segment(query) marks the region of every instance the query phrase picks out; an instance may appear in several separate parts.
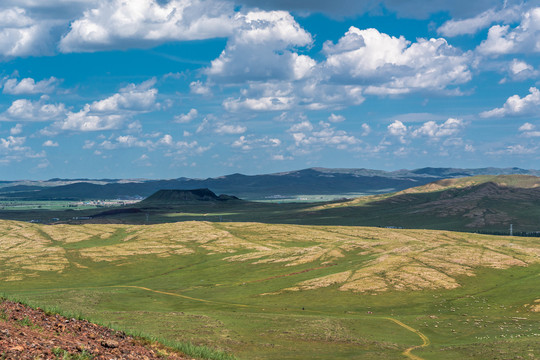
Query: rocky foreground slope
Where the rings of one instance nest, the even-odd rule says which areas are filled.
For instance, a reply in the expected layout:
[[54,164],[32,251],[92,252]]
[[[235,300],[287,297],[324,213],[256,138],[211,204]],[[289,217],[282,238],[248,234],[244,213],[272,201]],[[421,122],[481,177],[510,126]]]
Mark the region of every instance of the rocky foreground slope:
[[187,358],[164,347],[155,343],[150,343],[111,329],[91,323],[85,320],[69,319],[59,315],[50,315],[39,309],[33,309],[19,303],[4,300],[0,304],[0,359],[97,359],[162,359],[179,360]]

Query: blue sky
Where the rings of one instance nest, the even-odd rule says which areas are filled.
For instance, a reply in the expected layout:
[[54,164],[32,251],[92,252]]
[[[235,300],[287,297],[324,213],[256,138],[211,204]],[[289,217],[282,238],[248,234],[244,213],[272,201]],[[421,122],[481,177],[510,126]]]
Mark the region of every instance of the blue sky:
[[269,173],[317,166],[386,169],[432,167],[505,167],[540,168],[540,1],[480,1],[316,0],[129,0],[4,0],[0,6],[0,178],[4,180],[62,178],[150,178],[209,177],[239,172],[246,174]]

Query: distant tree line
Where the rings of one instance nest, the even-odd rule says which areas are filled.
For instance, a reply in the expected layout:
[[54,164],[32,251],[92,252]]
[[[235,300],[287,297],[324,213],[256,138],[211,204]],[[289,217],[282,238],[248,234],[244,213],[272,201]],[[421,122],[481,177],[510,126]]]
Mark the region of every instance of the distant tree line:
[[[478,230],[474,233],[490,235],[508,236],[511,234],[507,231],[494,231],[482,230]],[[521,231],[521,232],[517,231],[513,231],[513,236],[528,237],[540,237],[540,231],[529,232],[525,232]]]

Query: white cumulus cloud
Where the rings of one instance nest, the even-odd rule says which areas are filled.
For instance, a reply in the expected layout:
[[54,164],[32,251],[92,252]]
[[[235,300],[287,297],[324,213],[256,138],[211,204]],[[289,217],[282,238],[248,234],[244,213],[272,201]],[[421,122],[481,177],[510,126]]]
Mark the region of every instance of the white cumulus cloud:
[[509,7],[504,7],[501,9],[497,10],[493,8],[485,11],[473,17],[458,20],[454,19],[449,20],[436,30],[438,33],[444,36],[451,37],[469,34],[474,34],[496,22],[510,23],[519,19],[520,17],[520,7],[516,6]]
[[518,130],[522,133],[523,136],[528,137],[540,137],[540,130],[536,130],[536,126],[530,123],[527,122],[520,126]]
[[44,121],[55,120],[65,116],[67,111],[63,103],[55,104],[47,103],[48,98],[46,96],[42,96],[38,101],[34,101],[26,99],[20,99],[13,101],[9,108],[4,113],[0,114],[0,120],[9,121]]
[[211,95],[211,88],[205,85],[199,80],[190,83],[190,89],[191,93],[192,93],[200,95]]
[[328,41],[324,43],[323,50],[327,57],[324,66],[325,70],[334,81],[342,83],[354,83],[367,85],[365,93],[370,94],[383,95],[400,94],[423,90],[436,90],[441,91],[453,86],[466,83],[471,80],[471,73],[469,69],[470,55],[462,52],[448,44],[445,39],[419,39],[414,44],[402,37],[396,37],[381,33],[376,29],[361,30],[353,26],[348,31],[336,44]]
[[34,19],[28,15],[26,9],[17,6],[0,9],[0,58],[10,58],[24,56],[38,55],[51,53],[51,47],[52,40],[50,32],[52,27],[57,23],[54,21],[45,19],[39,20]]
[[288,130],[291,134],[295,143],[296,148],[300,149],[302,153],[308,153],[314,150],[320,150],[325,147],[332,147],[343,150],[348,148],[352,145],[362,142],[354,136],[347,133],[346,131],[337,129],[330,124],[322,121],[316,126],[313,125],[307,120],[294,125]]
[[337,115],[333,113],[328,117],[328,121],[329,121],[333,123],[342,122],[346,119],[345,118],[343,115]]
[[158,91],[154,87],[156,80],[151,79],[140,84],[130,84],[123,88],[117,93],[110,96],[102,100],[95,101],[89,104],[85,104],[82,109],[77,112],[68,112],[66,118],[56,122],[53,127],[58,130],[83,131],[95,131],[115,129],[121,127],[125,120],[137,114],[144,113],[159,108],[156,98]]
[[241,134],[247,131],[247,127],[241,125],[233,124],[218,123],[215,128],[214,132],[221,135],[234,134]]
[[198,111],[196,109],[192,108],[188,113],[175,116],[174,118],[175,122],[180,123],[188,123],[195,119],[198,115]]
[[297,47],[303,47],[312,44],[312,37],[296,21],[291,14],[281,11],[253,11],[245,14],[236,14],[237,27],[229,39],[226,47],[218,58],[212,61],[211,66],[206,70],[206,74],[215,80],[239,83],[249,80],[258,81],[273,79],[290,80],[305,78],[317,63],[306,55],[298,55],[291,50]]
[[411,134],[415,137],[425,136],[434,139],[438,139],[444,137],[455,136],[461,132],[465,125],[464,121],[460,119],[449,118],[444,123],[438,124],[434,121],[430,121],[426,122],[419,128],[414,130]]
[[55,142],[51,140],[49,140],[45,141],[42,145],[42,146],[47,147],[57,147],[59,146],[58,142]]
[[22,133],[23,129],[23,128],[22,124],[16,124],[15,126],[10,129],[10,134],[13,135],[18,135]]
[[247,136],[243,135],[236,140],[231,144],[231,147],[240,149],[245,151],[249,151],[255,148],[272,148],[279,147],[282,143],[280,139],[275,138],[271,138],[266,136],[262,138],[258,138],[252,135]]
[[171,0],[166,2],[154,0],[112,0],[99,2],[98,6],[84,12],[83,16],[71,23],[69,32],[60,40],[59,49],[63,52],[88,52],[115,48],[146,47],[153,46],[166,41],[174,41],[197,40],[229,36],[234,28],[234,8],[232,3],[225,1],[211,0]]
[[514,53],[536,53],[540,52],[540,6],[529,10],[523,14],[519,25],[513,29],[508,25],[496,25],[491,27],[488,32],[488,37],[477,47],[477,51],[485,55],[491,55],[495,56]]
[[481,113],[480,116],[485,118],[511,116],[523,116],[537,113],[540,109],[540,91],[535,87],[531,87],[529,90],[529,94],[522,98],[518,95],[514,95],[508,98],[503,107],[490,110]]
[[50,93],[54,91],[57,84],[58,84],[59,80],[54,77],[50,77],[49,79],[45,79],[37,82],[31,78],[24,78],[19,81],[16,79],[7,79],[4,84],[3,89],[3,93],[6,94],[18,95],[23,94],[31,94]]
[[390,124],[387,128],[390,135],[403,138],[406,134],[407,136],[407,130],[408,132],[407,126],[400,121],[396,120]]

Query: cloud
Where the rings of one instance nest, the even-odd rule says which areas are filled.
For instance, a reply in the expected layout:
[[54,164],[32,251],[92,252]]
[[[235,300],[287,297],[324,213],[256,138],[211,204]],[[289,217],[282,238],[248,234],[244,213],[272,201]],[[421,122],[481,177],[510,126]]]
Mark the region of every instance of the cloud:
[[154,78],[137,85],[132,83],[122,89],[117,93],[103,100],[93,102],[90,106],[90,110],[103,113],[110,112],[116,112],[124,110],[137,111],[144,111],[152,109],[156,104],[157,89],[153,88],[157,80]]
[[536,154],[538,151],[538,147],[534,147],[530,148],[525,146],[521,144],[516,144],[518,145],[510,145],[503,149],[490,152],[487,154],[494,155],[523,155]]
[[345,117],[341,115],[337,115],[332,113],[328,118],[328,122],[329,121],[332,123],[343,122],[345,119]]
[[60,51],[65,53],[76,52],[88,52],[112,49],[122,49],[134,47],[149,47],[168,41],[200,40],[227,36],[232,33],[234,26],[234,8],[231,2],[215,0],[173,0],[166,2],[154,0],[113,0],[99,2],[99,6],[90,10],[85,11],[83,16],[71,23],[69,32],[63,36],[59,44]]
[[536,71],[533,66],[523,61],[517,59],[513,59],[508,66],[508,73],[511,80],[517,81],[521,81],[532,78],[536,78],[540,73],[537,69]]
[[[440,124],[432,120],[425,122],[419,126],[405,125],[401,120],[394,120],[387,128],[388,134],[393,137],[397,138],[401,144],[409,144],[415,139],[427,139],[429,144],[437,144],[439,141],[444,140],[440,149],[442,154],[446,153],[445,147],[450,147],[463,146],[464,144],[463,139],[457,136],[462,132],[466,125],[466,124],[462,119],[449,118]],[[405,147],[398,151],[402,156],[405,152]],[[390,143],[383,141],[383,145],[390,145]],[[407,149],[406,152],[408,152],[412,149]]]
[[0,138],[0,150],[6,151],[9,150],[13,151],[14,150],[23,150],[27,148],[22,149],[22,145],[26,142],[26,137],[18,137],[10,136],[6,138]]
[[358,86],[321,84],[318,80],[307,80],[303,82],[274,81],[266,82],[250,82],[247,87],[240,91],[242,96],[238,98],[228,98],[223,103],[223,107],[228,111],[235,112],[247,110],[250,111],[285,111],[297,108],[303,108],[307,110],[319,110],[332,108],[340,109],[345,105],[359,105],[365,100],[362,94],[362,88]]
[[339,130],[331,126],[331,124],[321,121],[318,126],[314,126],[308,121],[302,121],[304,122],[292,125],[288,131],[292,135],[296,148],[300,149],[302,153],[309,153],[315,150],[321,150],[322,148],[330,146],[342,150],[347,149],[349,146],[357,144],[361,142],[360,140],[343,130]]
[[293,90],[294,88],[292,84],[284,82],[271,82],[267,83],[250,83],[248,89],[242,91],[244,98],[228,98],[223,103],[223,107],[228,111],[234,112],[242,110],[261,111],[278,111],[289,110],[295,105],[296,97]]
[[241,83],[245,81],[286,80],[300,79],[308,76],[315,64],[314,60],[305,55],[299,55],[291,51],[294,47],[304,47],[312,44],[312,37],[295,20],[291,14],[281,11],[253,11],[245,14],[237,14],[236,19],[238,26],[229,39],[225,48],[218,58],[212,61],[211,66],[204,71],[212,80],[233,83]]
[[306,120],[304,121],[303,121],[293,125],[289,128],[289,132],[308,132],[312,131],[314,127],[313,126],[311,122],[307,120]]
[[534,130],[535,126],[532,124],[527,122],[520,126],[519,131],[523,131],[523,132],[527,131],[531,131]]
[[67,116],[63,121],[56,123],[56,128],[67,131],[96,131],[118,129],[125,119],[125,116],[117,114],[106,115],[102,114],[92,114],[91,110],[89,105],[85,105],[83,109],[76,113],[69,112]]
[[53,104],[47,103],[48,97],[43,95],[38,101],[33,101],[26,99],[20,99],[13,101],[9,108],[4,113],[0,114],[0,120],[5,121],[46,121],[55,120],[65,116],[67,111],[64,104]]
[[52,127],[57,130],[82,131],[95,131],[117,129],[121,127],[125,120],[137,114],[148,112],[159,108],[159,103],[155,102],[158,91],[154,87],[156,80],[151,79],[140,84],[130,84],[123,88],[117,93],[107,98],[84,105],[82,109],[77,112],[68,112],[66,118],[56,122]]
[[368,136],[371,132],[371,128],[368,124],[364,123],[361,126],[363,131],[361,135],[362,136]]
[[288,110],[292,108],[294,103],[294,97],[290,96],[268,96],[259,98],[235,99],[228,99],[224,101],[223,105],[226,110],[234,112],[244,109],[258,111],[279,111]]
[[22,124],[16,124],[15,126],[10,129],[10,134],[13,135],[20,135],[18,134],[22,133],[22,128],[23,128]]
[[536,130],[536,126],[530,123],[527,122],[520,126],[518,130],[522,133],[523,136],[528,137],[540,137],[540,131],[538,130]]
[[282,155],[284,154],[274,154],[276,155],[272,155],[271,158],[273,160],[278,161],[293,160],[293,157],[287,156]]
[[51,140],[49,140],[45,141],[42,145],[42,146],[47,147],[57,147],[59,146],[58,142],[55,142]]
[[237,134],[241,134],[247,131],[247,127],[239,125],[220,123],[218,123],[213,131],[217,134],[224,135]]
[[508,98],[503,107],[482,112],[480,116],[485,118],[511,116],[509,117],[518,116],[522,116],[539,113],[540,107],[540,91],[535,87],[531,87],[529,90],[530,94],[522,98],[518,95],[514,95]]
[[17,6],[0,9],[0,58],[9,59],[9,58],[35,55],[50,54],[52,46],[51,28],[55,26],[56,22],[52,20],[35,20],[28,15],[26,10],[20,7]]
[[502,22],[507,24],[520,19],[520,7],[516,6],[512,6],[496,10],[493,8],[485,11],[473,17],[459,20],[453,19],[449,20],[436,30],[438,33],[444,36],[451,37],[462,35],[469,35],[474,34],[496,22]]
[[123,135],[110,138],[98,144],[92,141],[86,142],[84,149],[91,149],[96,147],[102,150],[113,150],[125,148],[142,148],[149,151],[154,151],[160,149],[162,149],[166,151],[168,155],[185,153],[190,152],[195,154],[199,154],[206,151],[210,148],[201,146],[197,141],[185,142],[187,141],[175,141],[173,137],[169,134],[164,134],[164,135],[154,140],[141,138],[131,135]]
[[190,122],[198,116],[198,112],[196,109],[192,108],[188,113],[175,116],[174,118],[175,122],[180,123],[188,123]]
[[26,137],[9,136],[5,138],[0,138],[0,154],[2,155],[0,158],[0,165],[8,165],[14,162],[20,162],[24,160],[33,159],[41,159],[46,156],[45,152],[41,152],[37,153],[31,150],[28,146],[24,146],[26,141]]
[[192,93],[200,95],[204,95],[206,96],[211,94],[211,92],[210,87],[204,85],[201,81],[197,80],[198,81],[191,82],[190,85],[190,89],[191,93]]
[[416,129],[412,132],[412,137],[418,137],[425,136],[433,140],[437,140],[443,137],[447,137],[454,136],[460,133],[465,126],[464,120],[459,119],[450,118],[441,124],[438,124],[434,121],[429,121],[423,124],[420,128]]
[[244,151],[249,151],[255,148],[268,148],[279,147],[282,143],[280,139],[275,138],[271,138],[266,136],[262,138],[257,138],[252,135],[246,136],[242,135],[230,145],[234,148],[239,148]]
[[488,37],[477,47],[477,51],[481,54],[495,56],[514,53],[536,53],[540,52],[540,6],[529,10],[523,14],[519,25],[513,29],[508,25],[496,25],[491,27],[488,32]]
[[406,136],[408,131],[407,126],[402,123],[401,121],[397,120],[394,121],[394,122],[390,124],[387,128],[390,135],[398,138],[401,143],[405,143],[406,142],[405,137]]
[[54,77],[49,77],[51,78],[38,81],[37,84],[33,78],[27,78],[21,79],[18,83],[17,79],[9,79],[5,81],[3,88],[3,93],[6,94],[16,95],[25,94],[31,94],[50,93],[54,91],[57,84],[58,84],[59,80]]
[[470,54],[464,53],[448,44],[445,39],[418,39],[416,43],[412,43],[403,37],[398,38],[382,33],[375,29],[361,30],[353,26],[347,32],[336,44],[328,41],[323,44],[323,51],[327,56],[324,66],[324,73],[328,75],[332,81],[339,83],[366,85],[365,94],[392,95],[428,90],[442,91],[450,87],[466,83],[471,80],[471,73],[469,69]]

